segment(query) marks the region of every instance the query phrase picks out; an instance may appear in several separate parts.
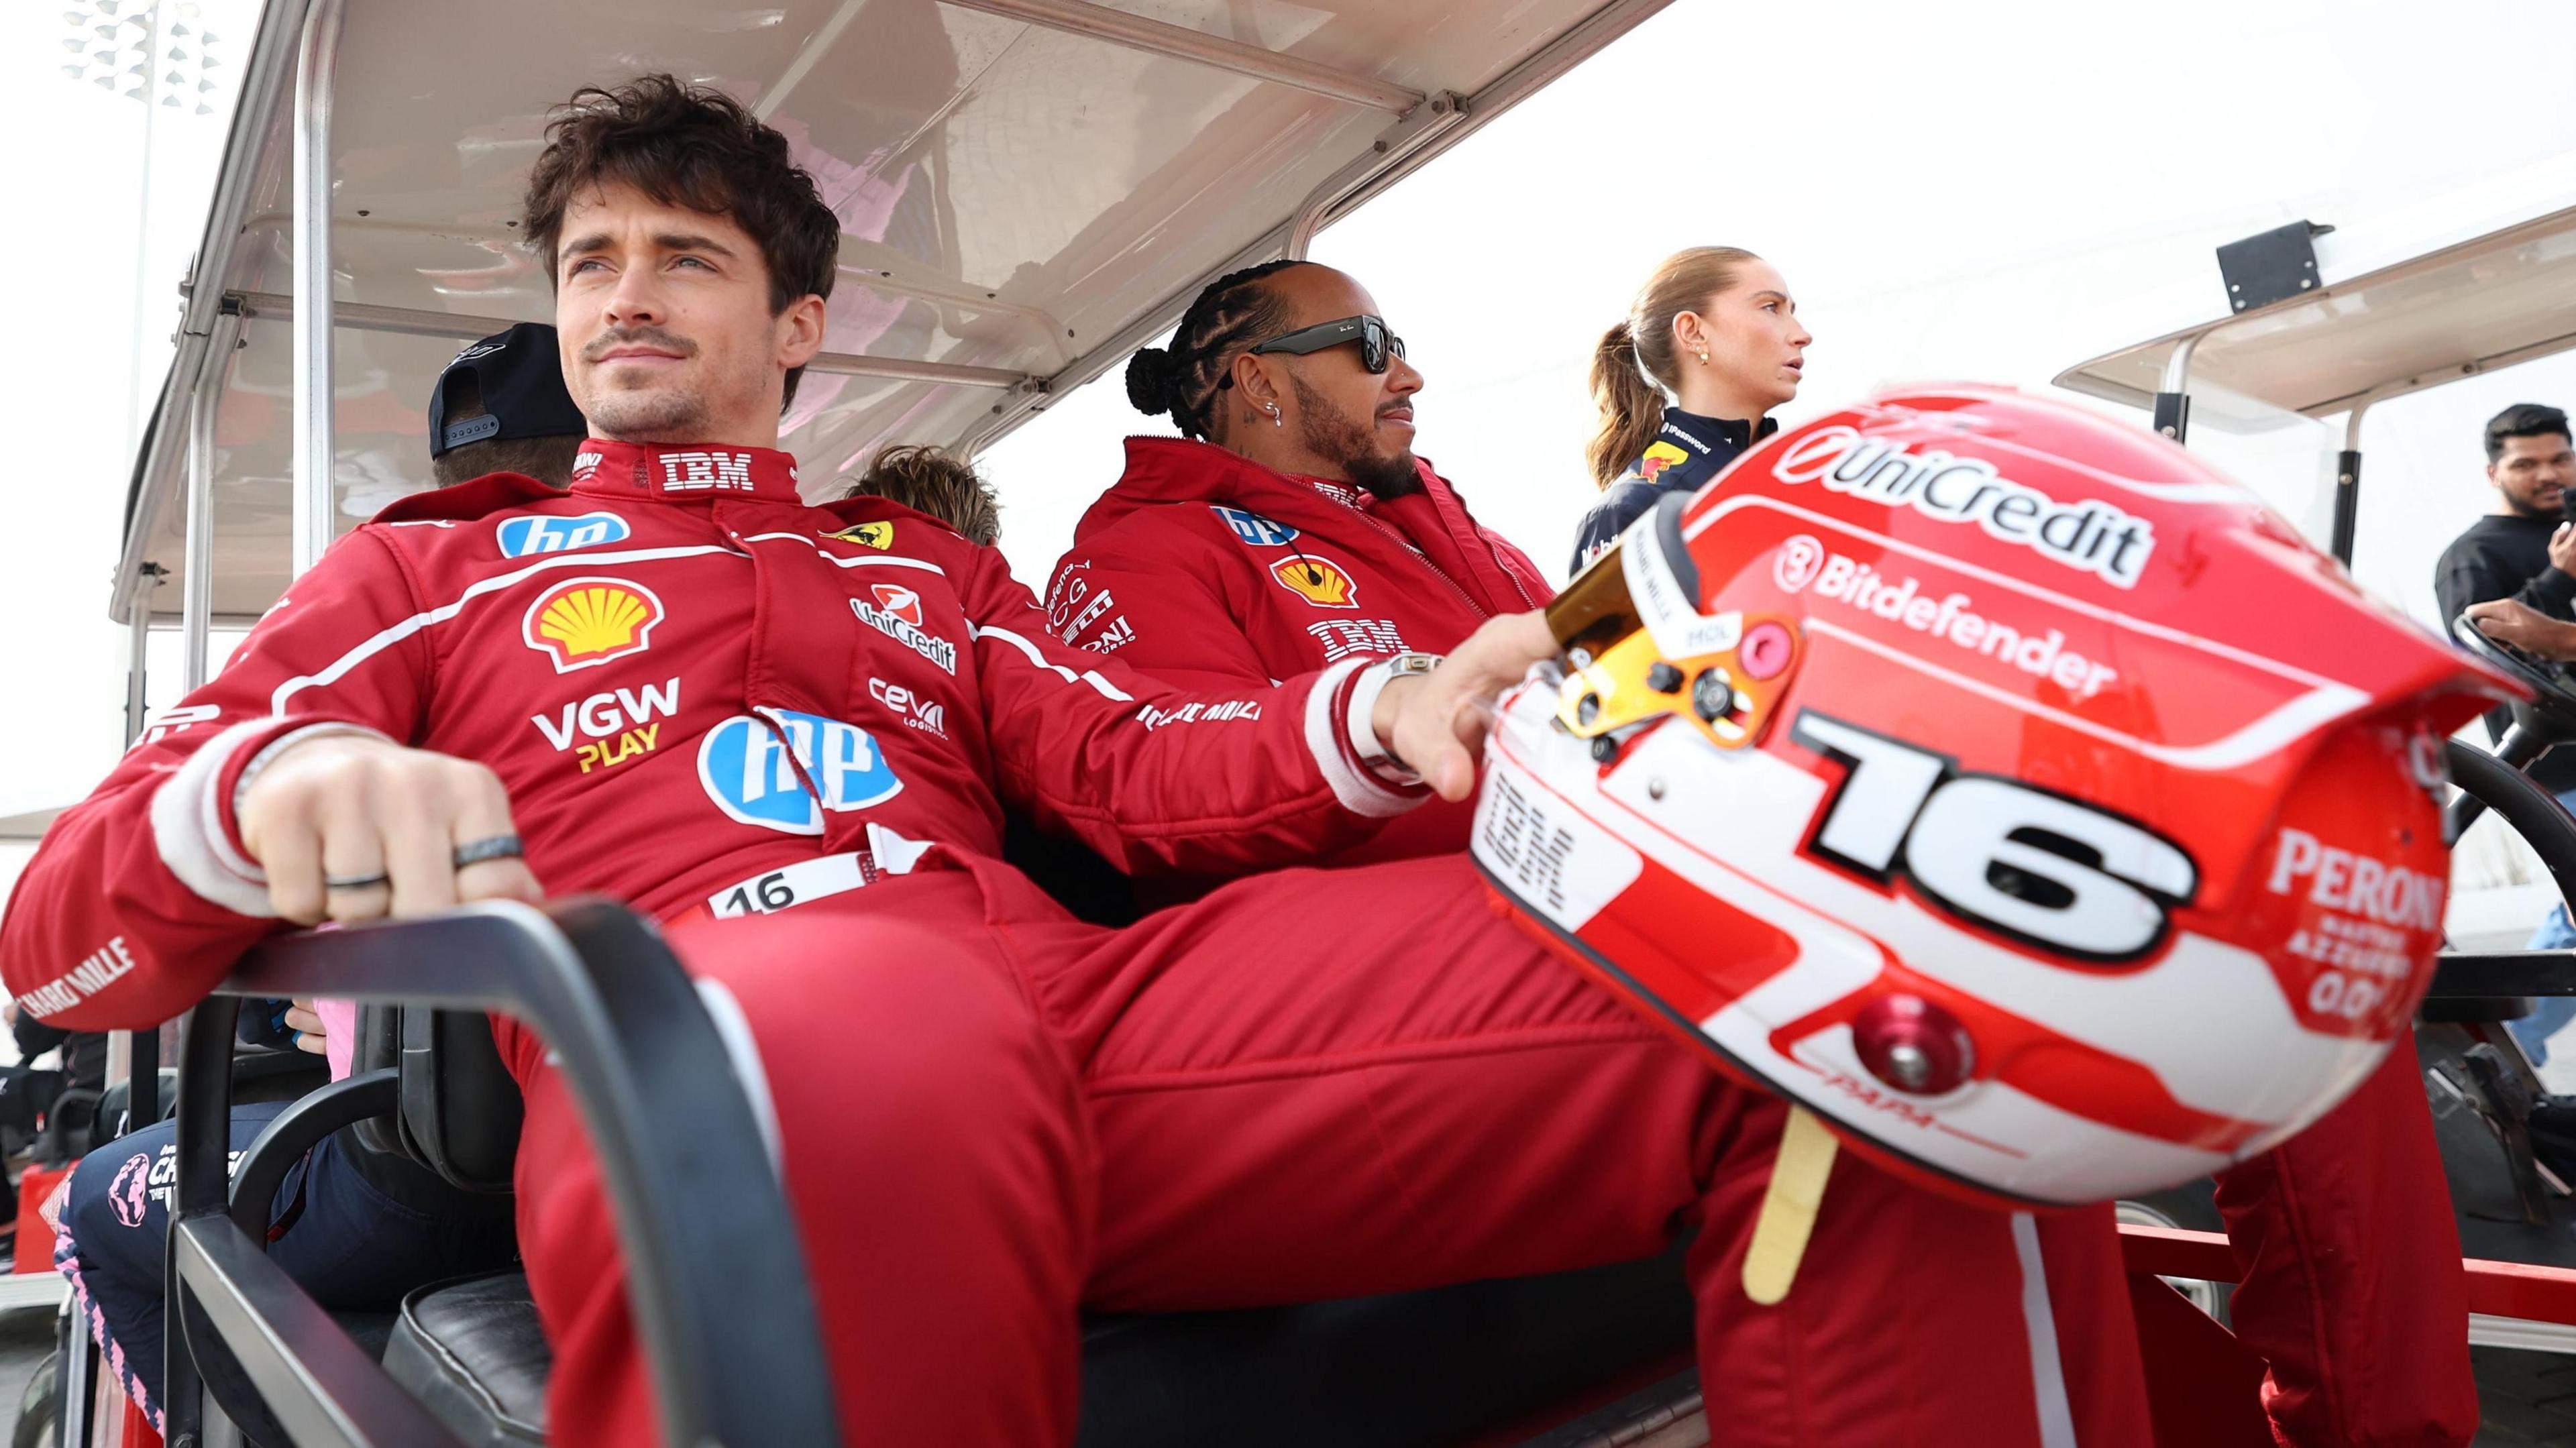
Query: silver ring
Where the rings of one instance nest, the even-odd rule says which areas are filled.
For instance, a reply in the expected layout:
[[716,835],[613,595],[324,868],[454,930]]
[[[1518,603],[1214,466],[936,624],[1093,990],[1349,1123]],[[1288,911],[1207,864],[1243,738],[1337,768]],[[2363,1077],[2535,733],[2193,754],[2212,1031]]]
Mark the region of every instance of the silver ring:
[[380,872],[361,876],[336,877],[326,876],[325,883],[326,891],[352,891],[387,886],[390,877]]
[[460,870],[474,864],[503,859],[519,858],[524,854],[520,838],[514,834],[504,834],[471,841],[457,847],[453,855],[453,867]]

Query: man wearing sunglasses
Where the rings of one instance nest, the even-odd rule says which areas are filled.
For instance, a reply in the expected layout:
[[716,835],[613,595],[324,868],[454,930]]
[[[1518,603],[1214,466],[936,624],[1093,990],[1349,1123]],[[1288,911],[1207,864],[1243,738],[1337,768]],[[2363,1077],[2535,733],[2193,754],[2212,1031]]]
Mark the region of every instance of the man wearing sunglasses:
[[[1129,438],[1125,475],[1089,509],[1049,581],[1049,624],[1063,639],[1180,683],[1214,686],[1289,678],[1350,657],[1447,651],[1487,618],[1544,604],[1552,592],[1524,554],[1476,522],[1451,484],[1413,454],[1414,402],[1424,383],[1372,298],[1351,276],[1315,263],[1277,262],[1221,277],[1192,302],[1168,347],[1141,350],[1126,371],[1130,400],[1144,413],[1169,415],[1184,436]],[[1464,847],[1469,808],[1417,810],[1336,863],[1414,856]]]

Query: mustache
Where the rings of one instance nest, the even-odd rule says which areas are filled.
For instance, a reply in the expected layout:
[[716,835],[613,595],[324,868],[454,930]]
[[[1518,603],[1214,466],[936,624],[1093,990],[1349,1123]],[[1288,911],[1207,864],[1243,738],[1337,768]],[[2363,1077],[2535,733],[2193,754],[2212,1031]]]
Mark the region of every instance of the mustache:
[[614,328],[602,334],[584,347],[581,358],[588,362],[597,362],[610,350],[623,346],[642,344],[668,349],[684,357],[695,357],[699,349],[694,342],[658,327],[642,326],[627,328]]

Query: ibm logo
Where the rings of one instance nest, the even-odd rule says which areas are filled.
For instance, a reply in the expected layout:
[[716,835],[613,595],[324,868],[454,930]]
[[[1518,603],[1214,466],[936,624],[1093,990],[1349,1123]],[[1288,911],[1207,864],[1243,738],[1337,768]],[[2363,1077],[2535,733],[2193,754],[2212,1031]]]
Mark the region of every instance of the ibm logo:
[[1308,625],[1307,630],[1324,646],[1324,662],[1328,665],[1354,655],[1394,655],[1408,651],[1398,627],[1390,620],[1348,620],[1336,619]]
[[754,488],[750,474],[751,457],[745,453],[692,451],[664,453],[660,459],[665,474],[664,486],[667,491],[732,490],[751,492]]

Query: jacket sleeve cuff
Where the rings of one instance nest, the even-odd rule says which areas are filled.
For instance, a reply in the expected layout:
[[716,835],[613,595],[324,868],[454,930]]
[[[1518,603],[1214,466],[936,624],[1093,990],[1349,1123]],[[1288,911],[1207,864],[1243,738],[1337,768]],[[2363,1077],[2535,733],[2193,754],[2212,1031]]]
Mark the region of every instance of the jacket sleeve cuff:
[[268,718],[247,721],[227,728],[199,748],[154,791],[149,811],[157,854],[174,876],[203,900],[251,919],[274,918],[265,873],[242,845],[236,813],[240,793],[286,746],[325,734],[346,733],[384,737],[377,731],[343,721]]
[[[1407,812],[1428,797],[1427,787],[1400,786],[1379,776],[1365,766],[1352,732],[1353,704],[1362,677],[1374,664],[1370,659],[1348,659],[1329,668],[1316,678],[1306,702],[1304,733],[1310,751],[1337,800],[1349,811],[1368,818],[1387,818]],[[1383,670],[1379,670],[1378,688],[1384,686]],[[1364,714],[1358,727],[1369,727]]]
[[1375,735],[1374,716],[1377,699],[1396,674],[1385,661],[1377,661],[1360,670],[1351,684],[1345,719],[1345,734],[1365,768],[1380,782],[1401,788],[1422,784],[1421,775],[1392,759]]

